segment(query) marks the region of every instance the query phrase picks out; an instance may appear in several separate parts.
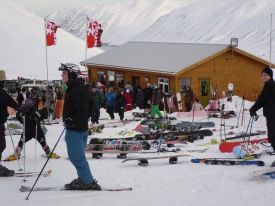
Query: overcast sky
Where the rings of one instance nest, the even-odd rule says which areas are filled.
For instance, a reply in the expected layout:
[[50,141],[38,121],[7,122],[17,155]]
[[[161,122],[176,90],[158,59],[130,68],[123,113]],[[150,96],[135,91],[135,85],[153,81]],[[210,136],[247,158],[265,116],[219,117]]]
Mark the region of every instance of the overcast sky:
[[19,3],[25,7],[28,10],[38,15],[39,16],[44,17],[52,13],[57,10],[59,10],[63,8],[80,8],[88,4],[93,4],[112,3],[113,3],[119,0],[13,0],[18,3]]

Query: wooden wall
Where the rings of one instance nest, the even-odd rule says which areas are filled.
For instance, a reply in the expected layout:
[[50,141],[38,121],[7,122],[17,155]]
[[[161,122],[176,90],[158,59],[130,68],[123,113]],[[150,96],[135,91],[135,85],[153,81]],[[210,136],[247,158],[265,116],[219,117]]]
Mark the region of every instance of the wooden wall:
[[[257,90],[259,95],[262,89],[263,85],[261,78],[261,70],[267,66],[261,63],[234,51],[233,56],[232,55],[231,50],[200,65],[194,68],[187,71],[176,77],[178,80],[182,78],[191,78],[191,87],[196,94],[200,95],[200,79],[209,78],[210,80],[210,86],[214,89],[217,82],[219,85],[219,96],[221,97],[224,90],[227,96],[227,90],[228,83],[234,83],[233,95],[242,96],[246,93],[246,99],[252,100],[253,90]],[[255,96],[254,99],[255,102]]]

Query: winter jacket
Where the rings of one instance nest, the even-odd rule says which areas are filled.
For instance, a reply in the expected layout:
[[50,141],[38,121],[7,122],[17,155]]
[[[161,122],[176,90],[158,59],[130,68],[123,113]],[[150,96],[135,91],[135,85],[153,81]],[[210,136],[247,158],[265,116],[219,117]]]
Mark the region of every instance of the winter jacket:
[[274,118],[275,116],[275,81],[271,78],[269,81],[265,82],[265,84],[262,91],[257,100],[254,104],[250,109],[250,111],[255,112],[261,108],[263,108],[263,115],[268,118]]
[[143,90],[142,92],[141,90],[137,92],[136,99],[136,104],[139,105],[143,105],[144,103],[144,97]]
[[152,89],[147,87],[148,88],[144,88],[143,90],[144,96],[144,103],[146,104],[151,104],[149,103],[148,103],[148,99],[151,103],[152,99]]
[[92,109],[95,110],[95,109],[97,110],[101,108],[101,106],[102,102],[103,102],[101,93],[100,92],[96,90],[96,92],[91,91],[91,97],[93,105]]
[[164,96],[163,92],[159,90],[161,89],[157,88],[153,90],[152,95],[152,104],[155,105],[159,105],[161,103],[162,99]]
[[119,108],[123,107],[124,109],[126,107],[127,103],[125,96],[120,93],[118,94],[117,94],[115,99],[116,101],[116,107]]
[[115,94],[110,92],[106,93],[105,96],[106,106],[114,106],[115,104]]
[[190,103],[194,101],[194,94],[192,90],[193,89],[188,89],[190,90],[186,90],[184,93],[185,101],[185,103]]
[[132,103],[133,99],[131,94],[129,93],[125,93],[125,96],[124,94],[127,103],[126,107],[126,111],[128,111],[132,110]]
[[8,95],[8,93],[2,88],[0,88],[0,124],[4,124],[7,120],[7,118],[9,115],[7,109],[8,106],[14,108],[12,109],[16,109],[18,108],[18,104],[14,101],[12,97]]
[[89,111],[89,103],[90,99],[89,90],[87,86],[85,86],[81,79],[72,79],[67,82],[68,87],[66,91],[64,106],[63,111],[63,121],[67,119],[67,118],[71,118],[73,121],[75,127],[73,128],[67,127],[67,129],[72,130],[74,130],[80,132],[86,132],[88,129],[88,119],[90,114]]
[[[37,115],[36,116],[35,111],[30,114],[31,115],[26,114],[25,117],[25,126],[26,134],[30,134],[35,135],[36,131],[36,127],[37,125],[37,130],[38,132],[42,132],[42,127],[41,129],[40,121],[48,118],[48,113],[46,108],[42,109],[36,111],[40,114],[39,121],[36,121],[35,118]],[[23,117],[20,112],[17,112],[16,115],[16,117],[21,124],[23,124]]]

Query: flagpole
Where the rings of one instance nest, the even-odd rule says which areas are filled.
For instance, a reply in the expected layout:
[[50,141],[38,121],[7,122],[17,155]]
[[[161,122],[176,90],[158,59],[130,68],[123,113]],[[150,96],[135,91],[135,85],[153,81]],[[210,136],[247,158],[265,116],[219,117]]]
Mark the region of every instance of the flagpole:
[[45,36],[45,44],[46,58],[46,66],[47,80],[47,86],[49,87],[48,72],[48,63],[47,50],[47,46],[46,31],[46,20],[44,17],[44,22]]
[[86,28],[85,33],[86,36],[85,40],[86,38],[85,45],[86,45],[85,48],[85,82],[86,84],[88,79],[88,75],[87,60],[87,50],[88,48],[87,43],[88,45],[87,40],[87,32],[89,21],[88,16],[87,18]]
[[271,13],[271,17],[270,30],[270,69],[271,67],[271,61],[272,47],[272,14],[274,13]]

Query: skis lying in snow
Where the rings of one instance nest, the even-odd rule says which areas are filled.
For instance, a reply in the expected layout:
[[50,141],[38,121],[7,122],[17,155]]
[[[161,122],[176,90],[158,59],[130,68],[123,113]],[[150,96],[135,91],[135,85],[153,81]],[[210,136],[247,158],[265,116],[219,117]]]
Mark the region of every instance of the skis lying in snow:
[[258,160],[245,160],[233,158],[203,158],[201,159],[197,158],[195,159],[191,159],[191,162],[194,163],[204,163],[208,165],[242,165],[252,165],[263,166],[266,164],[262,161]]
[[[35,187],[32,191],[78,191],[76,190],[67,190],[63,187]],[[127,188],[102,188],[101,190],[83,190],[85,191],[130,191],[133,189],[129,187],[125,187]],[[18,189],[22,192],[28,192],[32,190],[31,189],[31,187],[23,186],[23,185]],[[79,191],[84,191],[82,190],[78,190]]]
[[[22,172],[17,172],[12,176],[21,177],[25,177],[23,176],[27,177],[38,176],[40,173],[40,172],[24,172],[26,173]],[[46,171],[41,173],[42,174],[41,175],[45,177],[49,176],[52,172],[52,170],[48,170]]]
[[263,169],[259,170],[255,170],[250,172],[249,173],[250,176],[255,177],[263,175],[266,175],[272,178],[273,180],[275,177],[275,167],[270,167]]

